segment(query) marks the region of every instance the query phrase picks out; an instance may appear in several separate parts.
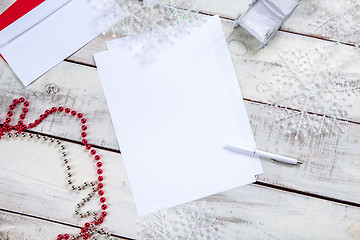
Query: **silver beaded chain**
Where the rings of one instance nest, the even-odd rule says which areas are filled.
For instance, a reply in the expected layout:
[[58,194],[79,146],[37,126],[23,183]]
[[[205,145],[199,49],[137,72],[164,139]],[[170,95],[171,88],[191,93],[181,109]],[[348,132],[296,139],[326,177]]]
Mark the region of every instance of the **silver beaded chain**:
[[[7,135],[7,139],[15,139],[20,138],[46,142],[52,144],[56,144],[60,148],[63,162],[65,166],[67,172],[66,177],[67,175],[67,186],[69,186],[72,191],[81,191],[86,189],[91,188],[91,192],[88,193],[86,197],[83,198],[81,202],[77,203],[75,212],[73,213],[80,218],[84,218],[92,216],[94,221],[98,221],[97,217],[98,213],[97,211],[93,211],[79,212],[94,196],[97,191],[98,190],[96,186],[98,181],[85,182],[81,185],[74,185],[73,174],[71,171],[72,167],[69,163],[69,157],[65,146],[61,140],[59,140],[38,134],[26,133],[25,132],[19,133],[13,133],[15,134],[9,133],[2,133],[3,136]],[[98,234],[103,236],[111,240],[111,233],[106,231],[102,228],[98,229],[88,231],[92,236],[92,240],[98,240],[97,236],[94,236],[93,235]],[[70,239],[74,240],[82,238],[82,233],[71,236]],[[89,224],[92,229],[96,226],[92,223]]]

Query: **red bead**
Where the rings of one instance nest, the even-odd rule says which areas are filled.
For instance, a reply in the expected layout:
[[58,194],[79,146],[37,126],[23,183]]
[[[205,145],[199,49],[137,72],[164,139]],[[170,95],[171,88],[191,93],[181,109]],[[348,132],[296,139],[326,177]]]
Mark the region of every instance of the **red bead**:
[[84,234],[83,235],[83,239],[88,239],[88,237],[89,237],[87,233],[86,233]]
[[88,230],[84,227],[82,228],[81,229],[81,233],[86,233],[87,231]]
[[21,129],[24,130],[26,130],[28,128],[27,125],[22,125]]
[[86,140],[88,139],[83,139],[82,142],[85,146],[86,145],[88,141]]
[[26,107],[30,106],[29,105],[29,101],[28,103],[27,101],[22,104]]
[[10,124],[11,120],[10,118],[6,118],[5,122],[6,121],[8,124],[9,122]]
[[83,116],[83,114],[82,113],[78,113],[77,116],[78,118],[82,118]]
[[28,108],[23,108],[23,112],[24,114],[28,113]]
[[100,207],[104,210],[108,209],[107,208],[107,205],[105,204],[104,204]]
[[66,108],[65,111],[66,113],[70,113],[71,110],[68,108]]
[[107,213],[106,212],[102,212],[101,215],[104,219],[107,215]]
[[103,223],[103,218],[99,218],[98,221],[99,224]]
[[87,126],[85,125],[84,125],[80,128],[84,131],[88,130],[87,129]]
[[19,100],[20,103],[21,101],[21,103],[25,101],[25,100],[22,96]]
[[23,125],[24,124],[23,121],[19,121],[18,124],[19,125]]
[[90,226],[90,223],[87,222],[83,225],[87,228],[91,227]]
[[99,183],[98,186],[99,189],[102,189],[103,188],[103,184],[101,183]]
[[12,110],[10,111],[14,110],[15,106],[14,105],[10,105],[9,108],[9,110]]
[[81,121],[82,124],[85,124],[86,123],[86,119],[84,118],[82,118]]
[[88,150],[92,149],[91,148],[91,145],[90,144],[86,144],[85,148]]
[[6,114],[10,117],[13,116],[13,112],[11,111],[10,111]]
[[65,238],[62,236],[64,235],[59,234],[57,237],[58,240]]
[[64,239],[69,239],[70,238],[69,234],[64,234]]
[[64,111],[64,109],[61,105],[59,108],[58,106],[58,111],[60,111],[60,112]]
[[100,200],[101,203],[104,203],[106,201],[105,197],[101,197]]
[[93,155],[97,154],[96,153],[96,150],[93,149],[93,151],[92,149],[90,153]]
[[103,181],[103,177],[101,176],[99,176],[98,179],[100,182]]
[[18,99],[14,99],[13,102],[14,106],[15,105],[19,103],[19,100]]
[[93,158],[97,161],[100,160],[100,156],[98,155],[97,155]]
[[51,112],[56,112],[57,110],[57,108],[56,107],[52,107],[51,110]]
[[34,124],[37,125],[41,124],[40,123],[40,121],[39,120],[35,120]]
[[98,166],[99,168],[103,165],[102,164],[101,162],[97,162],[96,166],[97,164],[97,168]]
[[28,127],[29,128],[34,128],[34,124],[32,123],[30,123]]
[[25,119],[26,115],[25,114],[21,114],[20,117],[20,119]]
[[98,225],[97,221],[92,221],[92,222],[96,227]]
[[50,110],[46,110],[45,113],[45,115],[50,115],[51,113],[51,111]]
[[76,114],[76,111],[72,111],[71,114],[73,116],[77,115]]
[[47,117],[46,116],[42,114],[42,116],[41,114],[39,118],[41,119],[39,120],[43,120]]
[[97,192],[99,193],[98,194],[101,196],[105,193],[103,192],[105,191],[101,190]]
[[103,173],[102,169],[98,169],[97,172],[98,174],[102,174]]
[[20,130],[20,126],[19,125],[15,125],[14,129],[17,131]]
[[87,135],[86,132],[82,132],[81,135],[84,139]]

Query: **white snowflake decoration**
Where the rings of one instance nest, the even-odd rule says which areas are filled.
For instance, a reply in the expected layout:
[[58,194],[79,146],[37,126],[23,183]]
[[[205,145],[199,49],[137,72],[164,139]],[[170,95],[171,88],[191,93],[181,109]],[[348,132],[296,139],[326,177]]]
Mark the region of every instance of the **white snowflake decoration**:
[[335,53],[336,47],[329,48],[317,48],[313,51],[305,51],[295,50],[288,52],[279,52],[280,60],[279,66],[274,68],[273,73],[276,83],[271,82],[267,83],[268,88],[273,94],[269,100],[273,106],[281,110],[280,116],[276,119],[282,129],[286,129],[288,134],[298,137],[305,137],[310,134],[316,134],[337,133],[342,132],[340,121],[348,115],[348,109],[353,105],[352,101],[359,92],[360,87],[359,82],[359,76],[355,74],[344,73],[330,65],[330,57]]
[[219,233],[216,224],[216,219],[211,217],[208,209],[207,209],[205,204],[200,205],[194,205],[187,209],[179,207],[160,211],[154,214],[144,217],[144,218],[140,225],[139,239],[144,240],[198,240],[202,239],[215,240],[219,240]]
[[360,2],[357,0],[348,0],[346,4],[342,4],[347,7],[340,14],[333,16],[329,16],[329,13],[323,12],[319,20],[314,24],[316,28],[315,27],[314,33],[318,33],[320,32],[323,37],[329,37],[337,40],[340,42],[352,43],[359,47],[360,47]]

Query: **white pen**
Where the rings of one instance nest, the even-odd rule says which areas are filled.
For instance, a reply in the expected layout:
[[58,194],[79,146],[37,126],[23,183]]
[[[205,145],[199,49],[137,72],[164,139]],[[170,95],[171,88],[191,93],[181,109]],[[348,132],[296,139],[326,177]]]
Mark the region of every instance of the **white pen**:
[[226,149],[235,152],[248,155],[258,156],[272,159],[278,162],[290,164],[296,165],[294,164],[302,164],[302,162],[299,162],[297,159],[279,155],[263,151],[259,150],[255,148],[251,148],[235,144],[227,144],[223,147]]

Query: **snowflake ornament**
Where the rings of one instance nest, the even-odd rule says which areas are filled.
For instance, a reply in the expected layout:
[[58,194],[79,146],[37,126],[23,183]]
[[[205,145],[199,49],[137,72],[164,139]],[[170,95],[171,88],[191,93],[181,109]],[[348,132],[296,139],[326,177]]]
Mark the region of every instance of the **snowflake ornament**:
[[321,33],[321,36],[336,39],[340,42],[352,43],[356,45],[356,47],[360,47],[360,2],[357,0],[348,0],[347,4],[343,4],[348,7],[339,14],[334,16],[329,17],[329,13],[323,12],[319,20],[314,24],[316,28],[315,27],[314,33]]
[[193,205],[189,208],[179,207],[160,211],[154,214],[144,217],[143,221],[140,224],[139,239],[144,240],[197,240],[202,239],[215,240],[219,240],[219,232],[216,225],[216,219],[211,217],[210,214],[209,209],[206,208],[206,204],[197,205]]
[[335,53],[337,46],[333,47],[317,48],[313,51],[293,50],[289,52],[279,52],[280,59],[279,66],[274,68],[273,73],[275,83],[272,82],[266,83],[268,89],[273,93],[268,101],[272,103],[270,105],[280,110],[280,115],[276,120],[282,129],[286,130],[288,134],[295,136],[294,138],[305,137],[311,134],[322,134],[333,133],[337,134],[343,131],[339,122],[348,115],[349,108],[353,105],[353,100],[359,93],[360,87],[359,82],[360,80],[358,74],[345,73],[330,64],[330,59]]

